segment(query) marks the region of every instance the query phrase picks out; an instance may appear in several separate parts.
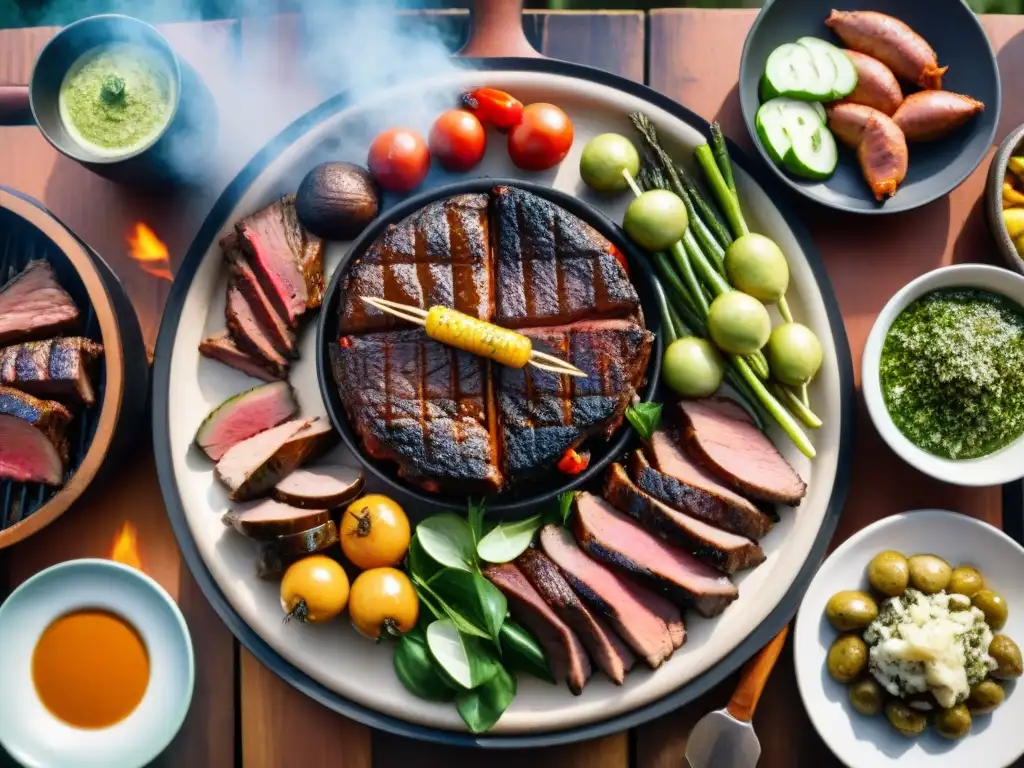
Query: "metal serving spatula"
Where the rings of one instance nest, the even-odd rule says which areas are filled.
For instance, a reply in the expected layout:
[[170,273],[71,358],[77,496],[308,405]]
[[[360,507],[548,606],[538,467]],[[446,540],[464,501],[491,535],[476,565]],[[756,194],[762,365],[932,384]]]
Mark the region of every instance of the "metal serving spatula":
[[685,756],[691,768],[755,768],[762,750],[751,722],[755,709],[772,670],[784,645],[788,632],[788,624],[747,663],[742,672],[738,686],[726,707],[708,714],[699,720],[688,739]]

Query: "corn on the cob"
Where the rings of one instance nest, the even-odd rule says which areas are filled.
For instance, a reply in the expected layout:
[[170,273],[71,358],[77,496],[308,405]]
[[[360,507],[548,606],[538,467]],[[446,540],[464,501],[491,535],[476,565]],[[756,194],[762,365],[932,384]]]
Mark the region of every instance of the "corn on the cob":
[[426,332],[430,338],[474,354],[486,357],[503,365],[516,368],[523,368],[529,363],[532,350],[531,340],[526,336],[464,314],[454,309],[442,306],[433,306],[427,313],[425,321]]

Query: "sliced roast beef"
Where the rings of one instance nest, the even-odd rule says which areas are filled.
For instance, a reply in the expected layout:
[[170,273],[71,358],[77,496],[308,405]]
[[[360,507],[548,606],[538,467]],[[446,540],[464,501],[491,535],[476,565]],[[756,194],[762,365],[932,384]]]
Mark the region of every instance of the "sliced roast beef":
[[299,319],[306,311],[320,307],[324,291],[323,268],[323,241],[304,230],[296,215],[294,195],[288,195],[235,224],[239,241],[264,289],[282,318],[293,328],[297,327]]
[[43,260],[33,260],[19,273],[0,288],[0,345],[46,338],[77,327],[80,319],[80,313],[72,298],[59,284],[50,264]]
[[615,462],[608,471],[604,488],[604,497],[621,511],[638,521],[646,529],[672,545],[691,553],[700,560],[728,574],[758,565],[766,559],[761,547],[749,539],[717,528],[669,507],[644,492],[633,483],[622,466]]
[[616,568],[662,594],[681,607],[695,607],[704,617],[712,617],[720,613],[738,597],[738,591],[729,579],[703,563],[691,554],[675,548],[645,530],[600,498],[588,493],[581,493],[576,500],[576,512],[573,518],[573,529],[580,546],[591,556]]
[[653,435],[647,447],[642,451],[635,452],[631,460],[631,471],[633,479],[642,490],[672,507],[689,515],[724,530],[756,540],[760,539],[770,531],[773,525],[772,519],[751,502],[725,486],[690,458],[667,432],[658,429]]
[[643,381],[654,336],[631,320],[580,321],[564,327],[526,329],[521,332],[530,337],[535,349],[569,361],[588,374],[586,378],[564,376],[532,367],[518,368],[495,366],[498,411],[502,422],[503,457],[507,472],[518,479],[531,474],[554,468],[565,452],[578,446],[590,437],[608,437],[620,426],[626,409]]
[[338,543],[338,531],[336,523],[331,519],[313,528],[293,534],[279,536],[261,545],[256,561],[257,576],[262,579],[270,579],[279,577],[289,565],[309,555],[324,551]]
[[515,561],[515,565],[552,609],[578,636],[594,662],[617,684],[622,684],[626,674],[636,662],[635,657],[623,641],[599,618],[586,607],[568,584],[552,561],[537,548],[530,547]]
[[494,189],[495,267],[496,312],[493,321],[508,327],[548,326],[601,317],[622,317],[636,315],[639,310],[639,299],[619,259],[616,248],[592,227],[559,206],[522,189],[501,186]]
[[228,331],[237,346],[252,356],[263,361],[266,366],[280,378],[288,377],[289,361],[279,353],[268,336],[266,330],[259,322],[252,308],[236,285],[229,284],[226,297],[225,314]]
[[313,510],[297,508],[272,499],[262,499],[235,506],[229,510],[222,516],[222,521],[247,537],[261,541],[271,541],[281,536],[288,536],[319,527],[331,520],[328,509]]
[[229,398],[211,411],[204,420],[197,431],[195,439],[197,445],[214,461],[219,461],[232,446],[281,423],[295,414],[299,407],[292,388],[287,382],[272,382],[245,391]]
[[0,479],[7,479],[19,482],[32,482],[58,486],[63,483],[64,463],[58,450],[46,435],[30,423],[16,416],[0,413]]
[[806,485],[777,449],[765,433],[759,429],[750,416],[733,402],[722,398],[707,398],[699,400],[682,400],[679,405],[684,424],[684,438],[687,448],[700,463],[736,490],[753,498],[796,506],[806,493]]
[[592,672],[590,661],[580,640],[570,627],[560,619],[517,567],[510,563],[487,566],[483,571],[484,576],[502,591],[507,598],[512,618],[530,630],[543,646],[549,664],[556,679],[565,681],[573,694],[580,695]]
[[486,320],[491,318],[494,303],[489,253],[488,197],[482,193],[451,197],[431,203],[396,224],[392,224],[368,249],[350,264],[343,280],[340,329],[344,333],[358,333],[409,326],[407,322],[376,309],[361,300],[361,296],[382,298],[424,309],[436,305],[452,307],[468,315]]
[[544,552],[557,567],[578,596],[596,613],[607,619],[614,629],[652,669],[660,666],[685,640],[683,621],[677,608],[659,596],[635,584],[589,557],[581,550],[570,532],[561,526],[547,525],[540,532],[539,541]]
[[401,476],[433,492],[444,490],[465,494],[494,492],[504,483],[498,464],[498,442],[493,433],[496,426],[489,380],[490,361],[429,339],[420,328],[347,336],[330,348],[333,375],[353,429],[359,434],[365,450],[374,458],[397,462]]
[[296,469],[277,484],[272,491],[273,498],[286,504],[305,509],[336,509],[348,503],[361,493],[364,483],[363,473],[357,469],[340,465],[320,465]]
[[95,403],[96,397],[90,376],[96,360],[103,353],[102,345],[83,337],[70,337],[23,343],[0,349],[0,384],[17,388],[41,398],[54,398],[91,406]]
[[0,385],[0,415],[8,415],[18,418],[32,426],[46,436],[55,448],[62,461],[67,461],[68,455],[66,429],[72,418],[71,412],[63,405],[54,401],[40,399],[19,390]]
[[295,334],[281,318],[262,286],[252,266],[246,259],[238,243],[237,235],[233,233],[221,242],[229,272],[229,283],[237,288],[251,309],[256,319],[264,330],[265,335],[279,354],[292,359],[297,356]]
[[199,346],[199,352],[204,356],[222,363],[255,378],[270,381],[285,379],[288,373],[275,367],[270,371],[271,366],[264,360],[251,355],[239,349],[227,331],[224,330],[202,341]]

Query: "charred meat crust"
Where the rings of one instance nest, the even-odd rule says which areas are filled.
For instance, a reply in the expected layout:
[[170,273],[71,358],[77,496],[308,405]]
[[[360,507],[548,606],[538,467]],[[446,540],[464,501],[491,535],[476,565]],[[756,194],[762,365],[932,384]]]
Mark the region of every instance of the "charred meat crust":
[[66,462],[68,458],[68,448],[66,436],[66,429],[72,418],[71,412],[63,405],[54,401],[40,399],[19,390],[0,385],[0,414],[16,417],[33,426],[45,435],[57,450],[62,461]]
[[0,287],[0,345],[46,338],[76,328],[80,321],[80,312],[71,297],[58,282],[50,263],[44,260],[31,260],[24,269]]
[[38,397],[64,399],[90,406],[95,403],[95,393],[90,376],[96,360],[103,352],[102,345],[83,337],[70,337],[24,343],[0,349],[0,385],[12,386]]

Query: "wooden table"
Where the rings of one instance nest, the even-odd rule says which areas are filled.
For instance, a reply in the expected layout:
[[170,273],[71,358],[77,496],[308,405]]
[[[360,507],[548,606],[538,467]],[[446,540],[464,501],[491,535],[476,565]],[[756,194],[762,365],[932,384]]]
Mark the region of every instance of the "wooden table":
[[[287,766],[355,768],[426,767],[468,763],[473,756],[459,750],[424,745],[370,730],[317,705],[267,671],[238,645],[210,608],[182,561],[162,505],[147,435],[114,479],[95,489],[54,525],[0,555],[0,587],[12,587],[51,564],[72,558],[105,555],[118,528],[127,520],[137,527],[144,566],[177,600],[190,626],[197,654],[197,686],[190,714],[179,736],[156,764],[170,766],[272,768]],[[647,83],[709,119],[719,119],[730,137],[749,149],[751,143],[741,122],[736,89],[740,50],[754,11],[657,10],[650,13],[528,13],[524,19],[528,37],[545,55],[599,67]],[[926,271],[951,262],[994,260],[994,247],[984,225],[981,198],[987,161],[950,197],[908,214],[864,221],[801,204],[797,208],[811,228],[838,295],[857,370],[867,333],[882,305],[902,285]],[[181,258],[219,190],[182,201],[124,191],[56,154],[33,126],[0,128],[0,182],[40,199],[106,259],[124,283],[137,309],[148,345],[153,346],[169,284],[140,270],[126,255],[125,235],[132,222],[146,220],[170,247],[172,266]],[[234,123],[248,130],[222,149],[225,182],[264,140],[326,95],[309,86],[297,64],[306,39],[301,18],[280,17],[166,25],[162,28],[178,51],[198,68]],[[861,402],[851,493],[834,543],[877,519],[907,509],[931,506],[955,509],[998,525],[1002,521],[1000,488],[964,490],[926,478],[895,458],[872,428]],[[488,766],[529,764],[538,768],[677,768],[683,764],[687,733],[698,717],[724,703],[732,689],[731,680],[695,704],[633,731],[567,747],[487,755]],[[762,766],[838,766],[812,729],[797,695],[790,653],[785,652],[754,719],[763,747]],[[997,141],[1024,120],[1024,17],[985,17],[984,22],[998,54],[1004,87],[1004,105]],[[55,28],[0,31],[0,85],[26,84],[36,54]],[[238,96],[231,79],[241,65],[287,86],[288,99],[273,105]],[[403,23],[440,25],[454,46],[466,30],[464,13],[407,16]]]

